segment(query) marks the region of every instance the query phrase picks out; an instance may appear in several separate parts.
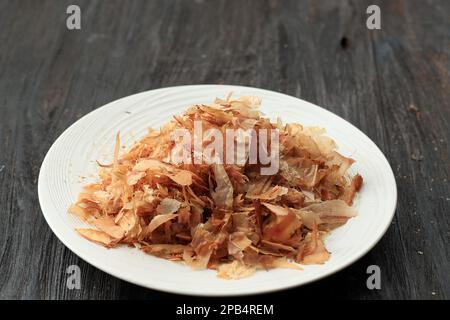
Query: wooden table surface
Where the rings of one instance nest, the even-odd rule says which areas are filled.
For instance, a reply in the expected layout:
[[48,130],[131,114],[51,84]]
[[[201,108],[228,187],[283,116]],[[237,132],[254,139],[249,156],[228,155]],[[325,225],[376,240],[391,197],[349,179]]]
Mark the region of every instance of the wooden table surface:
[[[40,165],[49,147],[68,126],[90,111],[110,101],[145,90],[176,85],[210,83],[247,85],[283,92],[317,104],[345,118],[366,133],[386,155],[395,173],[399,195],[396,216],[385,236],[367,255],[343,271],[310,285],[264,296],[273,300],[293,297],[349,298],[354,299],[450,299],[450,293],[450,123],[450,1],[352,0],[300,1],[252,0],[143,1],[139,0],[65,1],[0,1],[0,299],[103,299],[132,298],[161,299],[181,297],[142,288],[117,279],[89,265],[72,253],[52,234],[41,213],[37,193],[37,182]],[[66,7],[75,3],[81,7],[81,30],[68,30],[66,26]],[[366,29],[366,9],[372,3],[381,7],[381,30]],[[367,266],[374,264],[381,268],[381,290],[370,290],[366,288]],[[73,263],[81,267],[81,290],[68,290],[66,268]]]

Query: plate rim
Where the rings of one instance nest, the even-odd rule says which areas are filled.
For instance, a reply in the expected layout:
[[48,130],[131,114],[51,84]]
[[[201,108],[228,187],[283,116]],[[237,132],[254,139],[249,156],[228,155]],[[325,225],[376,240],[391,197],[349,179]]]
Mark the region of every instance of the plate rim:
[[[320,106],[300,98],[276,91],[256,87],[226,84],[195,84],[193,85],[183,85],[163,87],[139,92],[113,100],[88,112],[74,122],[62,132],[52,144],[48,150],[41,164],[38,179],[38,195],[40,208],[45,220],[53,233],[69,250],[81,259],[98,269],[114,277],[145,288],[174,294],[196,296],[226,297],[256,295],[284,290],[302,286],[331,276],[353,264],[359,260],[375,247],[386,233],[392,222],[397,208],[398,198],[398,193],[396,180],[391,166],[388,160],[384,154],[374,141],[358,128],[350,122],[338,115]],[[74,127],[85,118],[95,112],[111,107],[111,105],[126,99],[137,98],[138,96],[150,93],[155,93],[159,91],[194,88],[199,89],[210,89],[219,87],[226,88],[234,88],[263,91],[269,94],[273,94],[300,101],[311,105],[347,123],[354,130],[365,136],[379,154],[381,158],[386,165],[386,172],[392,182],[393,192],[389,211],[389,215],[383,228],[372,242],[372,243],[358,253],[352,258],[345,261],[339,266],[324,274],[318,274],[300,283],[296,282],[278,287],[265,289],[249,288],[248,290],[237,292],[201,292],[180,288],[174,289],[163,287],[158,284],[154,285],[149,285],[144,282],[140,282],[125,274],[119,274],[104,264],[98,263],[83,255],[82,251],[70,243],[64,236],[64,232],[58,229],[50,218],[49,214],[45,212],[43,205],[44,191],[44,184],[43,169],[47,165],[49,156],[57,144]]]

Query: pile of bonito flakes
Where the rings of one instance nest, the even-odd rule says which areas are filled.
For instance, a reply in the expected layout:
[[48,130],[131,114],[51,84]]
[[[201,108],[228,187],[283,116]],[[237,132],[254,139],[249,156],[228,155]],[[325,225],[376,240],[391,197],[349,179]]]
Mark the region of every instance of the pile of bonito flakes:
[[[234,99],[230,96],[223,100],[217,99],[211,104],[193,105],[158,130],[152,130],[125,153],[120,154],[120,140],[118,134],[112,164],[99,164],[99,183],[86,185],[69,211],[96,228],[75,230],[84,238],[109,248],[124,244],[135,247],[155,256],[175,261],[181,261],[196,269],[216,269],[219,277],[233,279],[249,276],[257,270],[284,267],[300,269],[299,264],[322,264],[331,257],[324,244],[324,236],[334,228],[344,224],[357,214],[351,203],[362,185],[362,177],[358,174],[351,177],[347,171],[354,161],[338,153],[336,145],[321,128],[304,126],[294,123],[284,124],[279,120],[274,124],[259,111],[260,99],[251,96]],[[204,131],[213,127],[224,133],[228,129],[279,130],[279,169],[273,175],[261,175],[262,163],[227,164],[213,163],[173,163],[167,160],[176,145],[172,133],[179,128],[194,133],[194,121],[200,121]]]

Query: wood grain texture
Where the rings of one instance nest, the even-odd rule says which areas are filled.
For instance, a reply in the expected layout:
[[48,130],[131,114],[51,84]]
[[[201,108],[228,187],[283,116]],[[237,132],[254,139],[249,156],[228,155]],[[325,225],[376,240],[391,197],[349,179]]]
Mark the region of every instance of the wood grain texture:
[[[162,1],[126,0],[0,1],[0,299],[183,299],[181,297],[141,288],[112,277],[87,264],[72,253],[53,235],[40,212],[37,194],[37,181],[40,165],[48,149],[65,128],[88,112],[112,100],[145,90],[184,84],[219,83],[255,86],[290,94],[322,106],[350,121],[374,140],[390,161],[398,183],[398,208],[391,228],[375,248],[352,266],[328,278],[303,287],[262,296],[273,301],[290,297],[308,297],[366,299],[450,299],[450,122],[450,1],[400,0],[249,1],[232,0]],[[371,4],[379,4],[382,14],[382,29],[372,31],[365,28],[366,8]],[[82,11],[82,30],[68,31],[65,24],[68,4],[78,4]],[[66,268],[73,263],[81,267],[82,290],[68,290]],[[382,290],[368,290],[366,268],[373,264],[380,266],[382,274]]]

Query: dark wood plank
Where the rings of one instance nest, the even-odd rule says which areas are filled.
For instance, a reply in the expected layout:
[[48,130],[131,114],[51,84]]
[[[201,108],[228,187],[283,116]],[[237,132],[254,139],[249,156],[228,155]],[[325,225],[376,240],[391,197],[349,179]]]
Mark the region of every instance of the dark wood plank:
[[[52,233],[40,212],[36,186],[40,165],[47,150],[62,131],[87,112],[112,100],[141,91],[173,85],[208,83],[240,84],[270,89],[293,95],[325,107],[353,123],[374,140],[390,161],[397,179],[399,195],[396,217],[386,235],[372,251],[344,271],[313,284],[265,296],[269,299],[283,299],[291,296],[306,297],[369,299],[397,298],[401,299],[450,298],[450,216],[449,160],[450,114],[450,36],[450,1],[401,1],[333,1],[225,0],[202,1],[84,0],[10,1],[0,0],[0,96],[2,116],[0,122],[0,299],[115,299],[119,298],[176,299],[180,297],[138,287],[116,279],[88,265],[63,246]],[[66,9],[69,4],[78,4],[82,11],[82,31],[70,31],[65,27]],[[365,28],[366,7],[375,2],[382,10],[382,30],[372,30]],[[372,264],[380,265],[382,273],[382,289],[371,291],[366,288],[366,267]],[[65,269],[73,263],[81,267],[82,290],[67,290]]]

